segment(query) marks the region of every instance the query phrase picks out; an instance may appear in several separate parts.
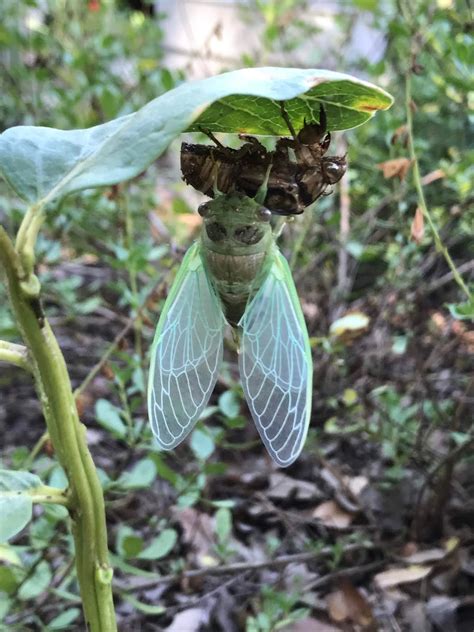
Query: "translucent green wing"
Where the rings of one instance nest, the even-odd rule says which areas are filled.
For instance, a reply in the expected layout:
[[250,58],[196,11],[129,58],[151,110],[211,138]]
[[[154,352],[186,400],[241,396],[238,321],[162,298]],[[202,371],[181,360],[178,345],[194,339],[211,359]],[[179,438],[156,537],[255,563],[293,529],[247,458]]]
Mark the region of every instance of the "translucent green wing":
[[296,291],[287,262],[275,245],[272,255],[273,260],[269,272],[257,293],[248,306],[239,324],[242,328],[241,346],[239,364],[244,393],[251,413],[260,435],[268,451],[276,463],[283,468],[289,465],[300,455],[307,433],[311,410],[312,376],[312,361],[307,330]]
[[219,300],[207,277],[200,254],[200,247],[198,242],[190,248],[184,259],[166,302],[158,324],[151,352],[151,362],[148,387],[148,409],[152,430],[161,448],[172,449],[184,439],[200,416],[207,404],[216,382],[223,355],[223,337],[225,321]]

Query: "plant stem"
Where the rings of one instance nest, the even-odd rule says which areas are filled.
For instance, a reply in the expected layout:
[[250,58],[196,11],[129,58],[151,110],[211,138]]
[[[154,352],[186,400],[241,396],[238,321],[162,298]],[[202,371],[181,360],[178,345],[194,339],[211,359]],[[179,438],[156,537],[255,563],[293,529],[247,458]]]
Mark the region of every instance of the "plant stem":
[[[75,544],[77,573],[87,626],[91,632],[115,632],[116,626],[111,584],[112,570],[109,564],[104,502],[101,486],[85,438],[85,427],[80,423],[64,358],[48,322],[38,311],[39,298],[26,291],[23,282],[28,277],[34,278],[30,271],[32,262],[27,256],[25,267],[4,229],[0,225],[0,261],[6,272],[8,294],[13,312],[30,355],[33,375],[52,443],[59,460],[67,475],[69,483],[70,511],[73,525],[72,530]],[[24,229],[23,234],[28,235],[28,229]],[[32,243],[26,237],[24,243]]]
[[[139,296],[136,267],[133,262],[129,267],[129,277],[131,293],[133,298],[133,319],[135,334],[135,352],[141,362],[143,356],[141,336],[142,338],[142,317],[139,308]],[[121,190],[121,197],[122,203],[125,213],[125,236],[126,247],[129,253],[133,247],[134,239],[134,229],[133,218],[126,195]]]
[[6,341],[0,340],[0,360],[17,366],[31,373],[31,368],[28,357],[27,347]]
[[38,440],[34,446],[31,451],[22,463],[21,467],[28,470],[34,462],[37,456],[41,451],[49,439],[49,434],[47,430]]
[[418,161],[414,145],[412,104],[411,73],[410,69],[406,72],[405,85],[405,101],[410,158],[412,159],[413,178],[418,198],[418,203],[424,217],[427,221],[433,234],[436,248],[443,256],[451,270],[454,279],[459,286],[466,295],[469,301],[471,298],[471,293],[465,283],[451,257],[448,250],[444,245],[442,241],[436,226],[427,207],[422,185]]
[[[40,487],[29,489],[20,493],[23,495],[30,496],[34,503],[49,504],[56,504],[68,507],[70,506],[70,501],[68,493],[64,490],[49,486],[43,485]],[[1,498],[10,497],[19,497],[19,491],[1,491]]]

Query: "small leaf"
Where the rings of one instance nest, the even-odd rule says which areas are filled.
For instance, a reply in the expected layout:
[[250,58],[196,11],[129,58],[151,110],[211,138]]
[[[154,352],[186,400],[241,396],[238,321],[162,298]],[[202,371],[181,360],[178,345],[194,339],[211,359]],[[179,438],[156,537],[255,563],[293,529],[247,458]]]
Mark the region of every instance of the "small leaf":
[[382,170],[384,178],[389,179],[397,176],[400,180],[404,180],[411,166],[412,162],[409,158],[397,158],[383,162],[376,165],[378,168]]
[[214,441],[212,437],[209,433],[198,428],[193,431],[191,437],[190,446],[194,453],[197,458],[201,460],[205,460],[213,453],[215,449],[215,445]]
[[16,550],[11,546],[7,544],[0,544],[0,562],[6,562],[6,563],[18,566],[22,566],[22,561]]
[[147,604],[137,599],[131,595],[124,594],[124,599],[135,609],[145,614],[154,615],[158,615],[163,614],[166,610],[163,606],[157,605]]
[[346,388],[343,393],[342,398],[342,400],[345,406],[350,407],[357,403],[358,399],[358,395],[356,391],[354,389],[350,388]]
[[[14,536],[24,528],[31,521],[33,503],[28,491],[36,488],[42,486],[42,482],[39,477],[31,473],[18,471],[0,470],[0,514],[2,518],[0,521],[0,542],[4,542]],[[12,496],[16,491],[17,495]]]
[[150,545],[143,550],[138,556],[138,559],[153,560],[161,559],[167,556],[173,549],[177,541],[177,532],[173,529],[165,529],[159,536],[152,541]]
[[467,301],[467,302],[455,304],[448,304],[449,311],[453,317],[459,320],[474,320],[474,297]]
[[74,608],[69,608],[50,621],[48,625],[48,629],[57,630],[68,628],[79,616],[81,612],[79,608],[72,607]]
[[410,233],[412,238],[419,246],[424,236],[424,218],[422,209],[418,206],[416,209],[414,218],[412,222],[411,227]]
[[128,489],[137,489],[150,486],[156,478],[157,472],[156,466],[153,460],[149,458],[139,460],[132,469],[131,471],[122,473],[117,482],[121,486]]
[[218,406],[221,413],[225,416],[232,419],[238,416],[240,412],[240,399],[235,391],[228,390],[221,394],[218,401]]
[[127,433],[127,429],[119,414],[119,409],[112,404],[108,400],[100,399],[96,401],[95,409],[97,422],[103,427],[120,438],[124,438]]
[[7,566],[2,565],[0,568],[0,593],[12,594],[16,591],[21,581],[20,575],[13,569]]
[[117,532],[116,541],[116,546],[118,553],[124,558],[135,557],[143,550],[143,540],[132,528],[127,525],[120,525],[120,526]]
[[335,501],[331,500],[322,503],[314,510],[312,515],[326,526],[338,529],[343,529],[348,527],[352,522],[354,518],[354,515],[349,513],[341,508]]
[[333,621],[338,622],[349,621],[362,626],[366,627],[373,623],[373,614],[369,603],[359,590],[347,579],[344,579],[339,582],[339,589],[327,595],[326,599],[330,616]]
[[232,530],[232,515],[229,509],[222,506],[216,513],[215,517],[216,521],[216,531],[219,543],[223,544],[228,541],[230,535]]
[[417,565],[400,568],[394,568],[380,573],[375,576],[374,580],[380,589],[388,589],[403,584],[419,581],[427,577],[430,573],[432,569],[428,567]]
[[370,322],[370,318],[361,312],[352,312],[338,319],[331,324],[329,332],[331,336],[342,338],[346,335],[352,336],[361,334],[366,330]]
[[49,588],[52,578],[52,572],[48,563],[43,559],[36,567],[33,573],[20,587],[18,593],[18,598],[22,600],[29,600],[35,598],[44,592]]

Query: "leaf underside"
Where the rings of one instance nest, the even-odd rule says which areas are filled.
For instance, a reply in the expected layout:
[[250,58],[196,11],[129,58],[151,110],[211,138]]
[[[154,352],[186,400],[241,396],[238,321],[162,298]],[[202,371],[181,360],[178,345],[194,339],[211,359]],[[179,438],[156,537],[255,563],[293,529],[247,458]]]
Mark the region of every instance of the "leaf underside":
[[280,68],[249,68],[235,71],[197,81],[187,82],[153,100],[136,112],[85,130],[61,130],[45,127],[22,126],[11,128],[0,135],[0,172],[18,195],[31,204],[44,204],[81,189],[110,185],[135,177],[150,165],[179,134],[204,128],[215,132],[244,133],[260,135],[288,135],[288,129],[280,114],[279,101],[284,100],[295,129],[300,129],[305,121],[318,120],[320,103],[324,104],[329,130],[343,130],[361,125],[373,116],[376,111],[390,108],[393,98],[379,87],[350,76],[325,70]]

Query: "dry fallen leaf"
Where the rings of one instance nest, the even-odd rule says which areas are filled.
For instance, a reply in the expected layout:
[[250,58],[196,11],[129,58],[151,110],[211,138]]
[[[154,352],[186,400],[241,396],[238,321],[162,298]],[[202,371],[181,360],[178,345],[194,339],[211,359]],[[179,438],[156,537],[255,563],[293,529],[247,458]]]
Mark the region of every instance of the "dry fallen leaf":
[[442,169],[435,169],[421,178],[421,182],[423,186],[425,186],[437,180],[444,178],[446,174],[445,173]]
[[404,561],[416,565],[436,562],[442,560],[448,555],[448,551],[440,548],[434,548],[422,551],[418,551],[411,554],[403,557]]
[[423,239],[424,233],[424,218],[423,213],[420,207],[417,207],[414,218],[411,225],[411,236],[414,241],[419,245]]
[[384,179],[389,179],[398,176],[400,180],[404,180],[411,166],[412,162],[409,158],[396,158],[375,165],[383,172]]
[[173,516],[179,523],[183,529],[182,541],[186,544],[191,547],[194,552],[194,562],[201,567],[209,567],[214,565],[218,562],[212,554],[215,542],[215,530],[214,521],[212,517],[191,507],[183,508],[172,507],[172,512]]
[[353,339],[359,336],[365,332],[369,325],[370,321],[369,317],[362,312],[358,311],[354,311],[349,313],[333,322],[330,327],[329,331],[330,335],[344,341]]
[[331,500],[322,503],[314,510],[312,515],[326,526],[329,527],[341,529],[346,528],[352,523],[354,516],[340,508],[338,504],[335,501]]
[[360,475],[352,477],[344,476],[344,481],[347,486],[354,497],[357,499],[365,488],[366,488],[369,483],[369,481],[367,477]]
[[320,491],[315,484],[307,481],[292,478],[280,472],[275,472],[271,474],[269,481],[269,489],[267,493],[268,497],[272,499],[286,499],[290,497],[299,500],[321,499],[322,495]]
[[373,613],[370,605],[361,592],[346,578],[340,581],[338,590],[328,594],[326,598],[329,615],[333,621],[338,622],[350,621],[365,627],[373,624]]
[[399,143],[406,147],[408,139],[408,129],[405,124],[398,127],[394,132],[391,139],[391,144],[393,145]]
[[433,568],[417,565],[407,567],[389,569],[378,574],[374,577],[374,581],[380,589],[388,589],[403,584],[419,581],[427,577]]
[[173,621],[169,626],[165,628],[165,632],[197,632],[201,629],[202,625],[208,623],[209,613],[205,610],[201,608],[190,608],[192,609],[185,610],[179,613],[174,617]]

